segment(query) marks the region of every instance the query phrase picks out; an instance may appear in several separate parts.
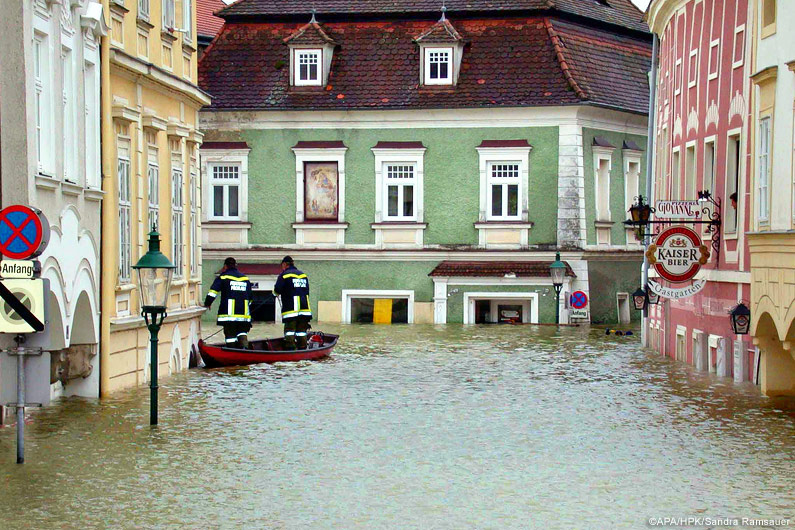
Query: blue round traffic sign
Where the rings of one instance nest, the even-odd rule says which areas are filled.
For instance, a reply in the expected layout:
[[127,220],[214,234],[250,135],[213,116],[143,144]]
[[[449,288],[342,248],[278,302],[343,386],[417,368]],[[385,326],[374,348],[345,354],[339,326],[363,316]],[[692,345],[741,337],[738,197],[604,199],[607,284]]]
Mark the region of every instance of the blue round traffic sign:
[[588,303],[588,298],[585,292],[580,291],[576,291],[571,294],[570,299],[570,304],[573,308],[578,309],[582,309],[586,307]]
[[46,218],[41,211],[22,205],[13,205],[0,210],[0,254],[8,258],[19,260],[37,256],[43,252],[49,241],[50,229]]

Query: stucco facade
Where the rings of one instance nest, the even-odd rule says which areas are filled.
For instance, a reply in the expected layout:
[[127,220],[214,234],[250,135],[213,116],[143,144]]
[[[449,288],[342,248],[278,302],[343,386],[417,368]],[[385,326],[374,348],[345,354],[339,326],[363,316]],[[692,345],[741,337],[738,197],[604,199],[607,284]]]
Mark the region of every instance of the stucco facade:
[[196,50],[195,3],[171,0],[143,2],[104,0],[109,16],[110,35],[103,42],[102,156],[105,205],[103,210],[102,329],[103,352],[102,393],[143,383],[148,379],[148,334],[141,316],[135,274],[130,268],[147,250],[147,234],[155,223],[161,235],[161,248],[177,267],[168,302],[168,316],[159,334],[161,374],[188,367],[190,353],[200,337],[201,293],[200,229],[201,217],[201,187],[198,164],[198,150],[203,138],[197,127],[198,109],[210,102],[209,97],[196,86]]
[[[42,210],[50,223],[51,237],[45,252],[39,258],[43,278],[49,279],[47,326],[45,333],[29,336],[26,345],[43,347],[52,356],[51,387],[53,395],[99,396],[100,363],[100,220],[103,196],[99,159],[100,146],[98,102],[100,95],[100,40],[106,31],[101,4],[87,0],[64,2],[10,0],[3,3],[3,16],[0,20],[0,72],[0,126],[2,205],[25,204]],[[13,344],[8,336],[2,336],[3,348]]]
[[[288,252],[312,278],[314,313],[321,321],[352,321],[348,291],[358,291],[361,297],[380,296],[411,297],[413,323],[459,323],[468,321],[464,307],[491,292],[515,293],[501,299],[509,306],[514,295],[527,302],[523,317],[529,322],[554,322],[554,292],[547,272],[545,278],[429,278],[436,265],[447,260],[477,262],[521,261],[550,263],[558,246],[564,248],[563,257],[577,275],[565,284],[563,291],[584,290],[592,299],[589,321],[614,324],[619,320],[618,297],[629,303],[627,296],[639,280],[641,255],[637,241],[627,241],[622,222],[625,218],[625,158],[637,161],[640,179],[634,178],[635,187],[644,178],[643,151],[621,149],[625,145],[645,145],[645,117],[594,109],[571,107],[549,109],[436,111],[432,113],[396,112],[352,112],[315,116],[311,113],[282,113],[202,112],[202,127],[206,132],[202,161],[206,204],[212,204],[213,168],[239,165],[245,184],[237,220],[214,220],[210,208],[203,210],[203,255],[207,261],[203,281],[209,281],[228,254],[249,265],[276,264]],[[479,174],[484,142],[500,142],[523,139],[528,143],[527,218],[521,223],[503,223],[494,231],[483,217]],[[423,206],[421,222],[399,224],[399,229],[413,233],[407,240],[397,240],[379,224],[377,145],[420,144],[423,174]],[[296,147],[301,142],[323,142],[344,153],[344,222],[325,226],[297,221],[298,185],[296,160],[303,155]],[[610,152],[612,229],[609,242],[595,243],[592,145],[595,137],[615,143]],[[275,273],[262,276],[246,271],[263,295],[275,279]],[[601,272],[597,285],[589,283],[590,262]],[[569,321],[564,295],[561,300],[562,320]],[[575,219],[574,230],[567,228],[565,217]],[[499,157],[521,156],[508,149]],[[308,156],[323,157],[322,148]],[[570,182],[577,182],[572,200]],[[283,127],[286,120],[300,127]],[[400,148],[388,158],[404,154]],[[336,233],[324,241],[328,229]],[[638,193],[637,188],[629,191],[633,199]],[[621,269],[622,275],[606,274]]]
[[[651,204],[661,200],[697,200],[699,192],[706,190],[721,206],[704,204],[721,215],[718,248],[710,246],[711,256],[696,278],[708,280],[706,286],[700,293],[680,300],[661,298],[660,303],[649,308],[649,345],[663,354],[725,377],[733,377],[737,382],[754,380],[755,350],[750,340],[732,333],[728,314],[737,303],[750,297],[750,263],[746,233],[750,224],[748,162],[749,121],[747,112],[749,59],[748,48],[749,35],[748,4],[745,0],[653,0],[646,14],[650,27],[660,38],[657,80],[654,183]],[[709,246],[712,238],[700,224],[692,225]],[[667,285],[652,269],[650,276]]]
[[752,87],[750,109],[752,120],[750,149],[752,223],[748,234],[751,264],[751,308],[753,340],[761,352],[759,376],[762,391],[767,395],[795,395],[795,274],[795,176],[792,157],[795,146],[793,139],[795,88],[793,81],[795,38],[795,13],[788,11],[786,1],[754,0],[749,7],[753,18],[751,79]]

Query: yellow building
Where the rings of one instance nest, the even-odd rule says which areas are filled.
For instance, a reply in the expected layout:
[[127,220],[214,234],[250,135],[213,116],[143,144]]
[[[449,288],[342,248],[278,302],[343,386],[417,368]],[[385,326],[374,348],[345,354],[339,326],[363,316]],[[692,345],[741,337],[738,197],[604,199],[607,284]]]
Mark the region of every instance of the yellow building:
[[101,58],[102,106],[102,166],[104,199],[102,216],[101,373],[101,393],[105,395],[115,390],[145,383],[149,375],[149,335],[141,316],[135,275],[131,268],[147,249],[147,234],[152,223],[156,223],[162,239],[162,250],[177,266],[169,299],[168,316],[160,332],[160,374],[166,374],[187,368],[191,349],[200,337],[201,295],[200,221],[201,216],[198,150],[203,137],[197,130],[199,108],[210,103],[209,96],[197,87],[196,8],[194,0],[103,0],[110,34],[102,40]]
[[748,237],[750,251],[752,280],[751,293],[752,336],[761,353],[759,372],[761,390],[768,396],[795,395],[795,170],[793,163],[793,134],[795,123],[795,12],[785,9],[789,3],[782,0],[752,0],[750,7],[753,30],[751,37],[752,55],[752,97],[749,109],[753,120],[749,166],[752,177],[752,227]]

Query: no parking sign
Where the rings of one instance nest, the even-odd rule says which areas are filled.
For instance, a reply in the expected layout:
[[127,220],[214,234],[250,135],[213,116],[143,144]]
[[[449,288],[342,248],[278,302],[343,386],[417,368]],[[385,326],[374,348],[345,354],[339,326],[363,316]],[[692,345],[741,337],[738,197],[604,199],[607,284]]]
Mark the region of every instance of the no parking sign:
[[23,205],[14,205],[4,208],[0,213],[0,254],[7,258],[15,260],[22,260],[40,255],[44,250],[49,242],[50,232],[49,224],[42,211]]
[[569,300],[570,310],[569,314],[571,318],[588,318],[588,297],[586,293],[582,291],[575,291],[570,296]]

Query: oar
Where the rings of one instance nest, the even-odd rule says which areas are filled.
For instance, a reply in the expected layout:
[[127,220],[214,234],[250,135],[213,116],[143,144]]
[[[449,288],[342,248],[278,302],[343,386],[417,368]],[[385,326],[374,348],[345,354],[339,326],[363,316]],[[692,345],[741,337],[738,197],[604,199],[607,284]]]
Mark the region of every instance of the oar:
[[216,335],[222,331],[223,331],[223,328],[220,329],[211,335],[203,339],[201,339],[205,342],[209,341],[208,340]]

